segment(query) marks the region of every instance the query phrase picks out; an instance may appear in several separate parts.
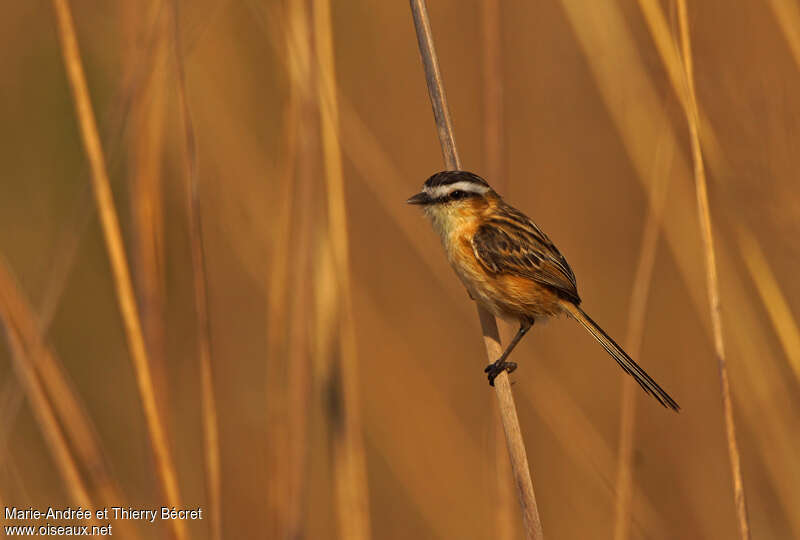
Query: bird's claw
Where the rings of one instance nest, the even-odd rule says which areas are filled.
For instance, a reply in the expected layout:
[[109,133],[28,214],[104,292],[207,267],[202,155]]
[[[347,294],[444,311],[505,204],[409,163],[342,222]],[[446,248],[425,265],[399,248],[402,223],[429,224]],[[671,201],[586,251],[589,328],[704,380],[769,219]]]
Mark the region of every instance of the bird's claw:
[[494,386],[494,381],[497,376],[504,371],[506,371],[510,374],[517,368],[517,364],[513,362],[501,361],[497,361],[493,363],[488,365],[484,370],[487,375],[490,386]]

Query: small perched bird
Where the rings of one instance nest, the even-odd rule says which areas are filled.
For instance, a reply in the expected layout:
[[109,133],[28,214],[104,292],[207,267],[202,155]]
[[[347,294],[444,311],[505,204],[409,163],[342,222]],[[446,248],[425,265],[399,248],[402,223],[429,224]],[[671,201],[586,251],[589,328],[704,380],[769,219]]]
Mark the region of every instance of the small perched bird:
[[536,321],[565,312],[579,322],[641,387],[666,407],[679,410],[678,404],[609,336],[581,309],[575,275],[566,260],[553,243],[531,219],[505,202],[482,177],[466,171],[442,171],[428,178],[421,192],[408,199],[408,204],[421,205],[441,239],[451,265],[466,288],[471,298],[496,316],[519,323],[519,330],[497,361],[486,367],[485,371],[492,386],[496,377],[504,370],[511,372],[518,366],[507,361],[507,357]]

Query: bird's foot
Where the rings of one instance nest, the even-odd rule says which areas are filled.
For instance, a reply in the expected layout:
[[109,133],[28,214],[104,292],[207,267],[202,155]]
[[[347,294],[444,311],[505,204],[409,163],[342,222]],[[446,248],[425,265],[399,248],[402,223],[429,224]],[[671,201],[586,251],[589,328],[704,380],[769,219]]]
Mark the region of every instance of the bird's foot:
[[487,375],[490,386],[494,386],[494,381],[497,376],[504,371],[506,371],[510,374],[517,368],[517,364],[513,362],[508,362],[504,360],[500,360],[488,365],[484,370]]

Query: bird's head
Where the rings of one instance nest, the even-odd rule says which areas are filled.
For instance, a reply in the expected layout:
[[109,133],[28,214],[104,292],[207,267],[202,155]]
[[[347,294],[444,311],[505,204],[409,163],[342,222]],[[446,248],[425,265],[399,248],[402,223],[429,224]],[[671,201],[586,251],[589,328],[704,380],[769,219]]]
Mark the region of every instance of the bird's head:
[[473,173],[465,171],[441,171],[428,178],[424,184],[421,192],[408,199],[406,203],[422,206],[426,214],[440,231],[449,230],[458,223],[474,218],[479,217],[497,195],[483,178]]

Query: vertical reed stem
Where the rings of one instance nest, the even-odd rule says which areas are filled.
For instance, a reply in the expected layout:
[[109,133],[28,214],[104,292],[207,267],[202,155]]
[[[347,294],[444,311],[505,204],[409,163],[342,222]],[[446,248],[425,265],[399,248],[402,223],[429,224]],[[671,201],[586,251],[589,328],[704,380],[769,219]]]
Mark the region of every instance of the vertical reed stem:
[[[272,257],[284,257],[290,271],[288,288],[291,292],[286,310],[288,326],[285,336],[285,376],[274,383],[284,385],[285,390],[286,460],[278,466],[288,469],[284,492],[286,514],[282,536],[288,540],[307,536],[309,481],[309,435],[312,391],[310,319],[312,310],[311,291],[313,242],[319,223],[315,209],[315,193],[319,191],[320,185],[315,171],[318,137],[316,121],[317,109],[313,68],[315,55],[312,46],[313,42],[310,17],[307,0],[290,0],[288,7],[287,47],[290,59],[289,73],[294,95],[289,100],[297,99],[296,115],[290,119],[288,135],[298,139],[296,171],[291,163],[287,168],[287,173],[294,173],[294,178],[287,176],[286,182],[294,181],[292,204],[286,217],[291,237],[277,245]],[[288,138],[287,145],[296,144]],[[278,250],[286,250],[282,255]]]
[[740,453],[737,442],[732,400],[725,352],[720,304],[719,286],[706,179],[698,129],[698,111],[694,79],[688,16],[685,0],[677,0],[681,47],[688,91],[688,106],[686,111],[691,143],[699,218],[706,262],[708,294],[715,350],[718,362],[725,425],[734,491],[734,498],[741,540],[750,540],[750,529],[741,466]]
[[[131,356],[135,370],[140,394],[163,493],[168,506],[180,506],[180,497],[176,473],[162,419],[159,415],[151,372],[129,270],[102,149],[83,68],[71,13],[67,0],[53,0],[64,62],[72,92],[84,147],[91,167],[94,192],[117,291],[117,297]],[[187,530],[184,520],[170,520],[174,535],[179,540],[187,538]]]
[[[163,417],[168,411],[166,348],[166,287],[164,265],[164,209],[162,165],[164,154],[166,95],[167,86],[164,75],[164,63],[168,54],[169,18],[156,16],[162,8],[163,0],[126,3],[123,12],[130,36],[125,62],[129,67],[125,76],[130,82],[139,79],[138,84],[130,84],[132,90],[130,99],[132,136],[130,143],[130,204],[132,227],[130,254],[135,289],[139,303],[143,330],[152,370],[159,412]],[[154,24],[152,30],[145,25],[152,20]],[[141,64],[148,66],[148,70],[142,70]],[[152,44],[149,48],[146,42],[149,38]],[[91,193],[86,201],[91,204]],[[107,150],[110,155],[114,148]]]
[[198,178],[196,138],[186,91],[186,76],[180,34],[179,1],[173,0],[173,43],[177,75],[179,108],[184,130],[184,162],[186,170],[186,182],[188,229],[193,272],[193,284],[198,341],[198,351],[200,370],[202,402],[202,418],[206,472],[206,483],[208,494],[210,537],[214,540],[220,540],[222,536],[221,489],[221,474],[218,421],[211,360],[211,331],[208,296],[208,285]]
[[[315,113],[311,95],[311,41],[305,0],[290,0],[280,14],[285,48],[281,51],[287,62],[289,94],[285,110],[285,127],[284,169],[277,197],[280,206],[275,219],[268,288],[267,327],[267,364],[266,399],[268,431],[268,472],[270,480],[267,490],[267,510],[271,537],[278,539],[292,538],[303,534],[303,499],[305,492],[306,457],[309,380],[307,337],[301,329],[307,328],[307,281],[312,215],[308,208],[313,189],[312,147],[316,144],[310,119]],[[299,293],[289,296],[288,292],[296,287]]]
[[341,537],[350,540],[367,540],[370,536],[370,522],[366,462],[362,436],[355,327],[353,314],[349,262],[349,246],[340,139],[339,115],[330,6],[329,0],[314,0],[313,24],[317,57],[320,122],[327,192],[329,231],[329,237],[338,284],[341,322],[339,339],[340,353],[338,365],[341,388],[340,396],[342,408],[340,422],[333,437],[334,469]]
[[[523,516],[524,527],[527,538],[539,540],[543,538],[543,533],[526,454],[508,374],[503,371],[495,380],[495,387],[508,450]],[[431,27],[425,0],[410,0],[410,3],[430,97],[446,167],[451,170],[459,170],[461,166],[458,154],[438,60],[434,46]],[[478,305],[478,313],[483,333],[486,351],[490,363],[499,358],[502,352],[495,317]]]

